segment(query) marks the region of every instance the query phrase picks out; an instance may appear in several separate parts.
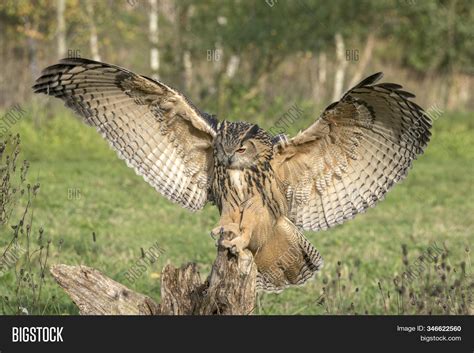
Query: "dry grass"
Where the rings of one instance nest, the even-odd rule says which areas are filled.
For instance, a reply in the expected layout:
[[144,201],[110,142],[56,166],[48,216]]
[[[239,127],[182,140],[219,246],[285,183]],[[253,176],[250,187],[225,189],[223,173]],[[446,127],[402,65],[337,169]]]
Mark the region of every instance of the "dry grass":
[[[74,314],[78,311],[46,271],[52,263],[83,264],[97,268],[118,281],[126,284],[126,273],[141,256],[141,250],[157,243],[165,252],[138,277],[129,287],[159,300],[161,268],[168,262],[178,265],[191,261],[197,262],[206,274],[215,255],[213,240],[208,235],[218,220],[217,210],[208,206],[201,212],[192,215],[161,197],[121,162],[93,130],[82,125],[68,114],[62,112],[53,119],[34,126],[32,116],[26,116],[13,128],[21,133],[23,153],[15,153],[18,147],[14,139],[2,151],[2,181],[9,170],[2,194],[4,224],[0,226],[0,248],[3,254],[8,247],[25,250],[0,278],[1,314]],[[344,225],[325,232],[307,233],[308,237],[324,257],[325,266],[315,280],[302,287],[288,289],[280,294],[261,294],[257,314],[472,314],[473,279],[470,258],[473,236],[472,217],[474,206],[472,191],[474,127],[470,114],[445,114],[435,124],[433,138],[424,156],[417,161],[407,180],[395,188],[380,205]],[[312,115],[308,113],[290,132],[307,125]],[[7,155],[18,167],[13,168],[12,161],[5,170]],[[31,167],[21,162],[23,157],[31,161]],[[274,121],[269,120],[262,125],[268,129]],[[264,121],[263,116],[256,116],[256,120]],[[41,189],[34,185],[41,180]],[[417,275],[402,275],[410,271]]]

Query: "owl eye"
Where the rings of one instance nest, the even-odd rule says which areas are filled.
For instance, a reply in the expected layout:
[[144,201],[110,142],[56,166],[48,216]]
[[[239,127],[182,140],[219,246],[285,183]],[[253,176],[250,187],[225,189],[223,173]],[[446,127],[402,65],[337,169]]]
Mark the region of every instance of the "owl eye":
[[244,148],[239,148],[239,149],[235,151],[238,153],[243,153],[247,150]]

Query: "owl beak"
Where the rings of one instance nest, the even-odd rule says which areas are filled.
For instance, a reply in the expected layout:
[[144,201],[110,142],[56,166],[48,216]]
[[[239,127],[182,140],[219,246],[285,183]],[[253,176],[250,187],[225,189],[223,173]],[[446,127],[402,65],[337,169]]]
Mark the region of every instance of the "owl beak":
[[225,168],[229,167],[233,162],[233,155],[231,154],[229,154],[225,151],[222,152],[224,153],[221,153],[219,157],[220,157],[219,160],[221,163]]

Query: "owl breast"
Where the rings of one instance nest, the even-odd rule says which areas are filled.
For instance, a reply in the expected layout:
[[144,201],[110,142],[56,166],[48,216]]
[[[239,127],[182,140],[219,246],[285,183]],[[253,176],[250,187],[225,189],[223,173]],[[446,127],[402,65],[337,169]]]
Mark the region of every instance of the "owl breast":
[[241,202],[245,201],[246,197],[247,194],[248,197],[250,193],[249,190],[244,190],[247,188],[245,180],[245,174],[242,170],[238,170],[230,169],[232,170],[228,170],[228,174],[229,182],[232,186],[234,190],[236,195]]
[[213,190],[214,198],[221,214],[237,214],[250,207],[261,209],[267,209],[272,218],[276,218],[282,215],[286,215],[286,200],[278,181],[273,174],[269,171],[246,169],[241,170],[237,169],[228,169],[219,167],[213,183]]

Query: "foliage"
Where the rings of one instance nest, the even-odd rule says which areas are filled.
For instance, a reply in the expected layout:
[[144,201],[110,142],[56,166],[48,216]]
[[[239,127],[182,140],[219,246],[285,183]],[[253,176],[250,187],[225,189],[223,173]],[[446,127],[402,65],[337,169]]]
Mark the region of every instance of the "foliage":
[[[274,73],[281,64],[300,55],[308,55],[315,58],[321,53],[327,53],[330,69],[334,63],[335,33],[341,33],[348,49],[362,50],[369,35],[375,35],[379,50],[374,53],[374,59],[384,59],[420,76],[439,75],[473,74],[472,58],[474,54],[473,30],[474,26],[474,9],[467,0],[442,0],[430,1],[408,0],[377,0],[344,1],[298,0],[294,1],[270,0],[256,2],[248,0],[222,2],[214,0],[202,2],[164,0],[159,2],[159,24],[160,78],[180,89],[187,87],[188,93],[207,102],[222,101],[219,91],[225,90],[224,96],[232,96],[234,84],[249,90],[261,84],[260,79]],[[93,21],[97,29],[101,58],[146,74],[150,73],[148,26],[149,3],[143,0],[123,1],[94,1],[92,19],[87,13],[83,1],[67,0],[65,13],[67,50],[84,57],[91,57],[88,21]],[[30,70],[24,70],[18,83],[6,81],[28,98],[31,93],[27,88],[43,66],[57,61],[57,44],[56,1],[18,1],[8,0],[0,3],[0,20],[4,29],[1,34],[5,49],[0,54],[1,59],[19,70],[28,65]],[[233,55],[239,57],[238,75],[232,78],[232,85],[222,83],[228,65]],[[194,69],[192,85],[186,85],[183,54],[189,52]],[[221,51],[220,60],[210,60],[208,52]],[[8,95],[3,103],[0,99],[0,105],[11,103]],[[0,87],[7,94],[11,87]],[[221,113],[222,104],[215,111]],[[356,70],[357,64],[348,69]]]
[[[472,285],[469,249],[472,244],[472,219],[466,216],[474,210],[473,200],[465,193],[472,188],[473,123],[468,114],[445,114],[435,122],[433,138],[425,154],[418,160],[406,181],[396,187],[378,207],[341,226],[325,232],[307,233],[308,238],[324,256],[325,266],[315,280],[302,287],[288,289],[280,294],[260,294],[258,314],[362,314],[457,313],[469,304],[465,289]],[[134,290],[144,293],[159,301],[160,271],[168,261],[177,266],[190,261],[196,261],[204,273],[208,272],[215,255],[215,247],[208,233],[218,222],[218,213],[212,206],[192,215],[160,196],[122,162],[94,130],[83,125],[67,111],[61,109],[54,112],[54,119],[36,129],[28,115],[14,127],[28,143],[23,144],[22,153],[32,164],[31,170],[42,181],[41,196],[34,200],[34,221],[29,238],[32,246],[39,246],[39,226],[47,229],[49,244],[48,264],[63,263],[74,265],[83,264],[98,268],[117,281],[128,284],[126,274],[141,256],[142,250],[156,244],[166,251],[130,286]],[[4,312],[12,313],[21,306],[30,313],[77,314],[76,308],[46,272],[41,297],[34,306],[23,300],[9,306],[4,302]],[[446,257],[434,264],[400,293],[392,280],[407,270],[401,246],[407,244],[407,263],[411,264],[434,242],[449,250]],[[1,278],[0,295],[14,301],[17,283],[22,265],[18,265]],[[252,121],[260,121],[267,130],[276,121],[267,119],[268,112],[244,111],[242,106],[238,112],[229,112],[230,116],[246,115]],[[12,237],[11,227],[3,226],[0,230],[0,248],[5,249]],[[314,119],[311,114],[306,114],[287,131],[293,133]],[[37,259],[33,266],[34,278],[40,280],[41,268]],[[300,107],[306,112],[316,108],[303,102]],[[19,225],[17,216],[8,224]],[[19,239],[26,240],[26,229]],[[48,245],[44,231],[43,246]],[[35,111],[31,106],[26,111]],[[281,106],[287,108],[281,99]]]
[[[20,103],[29,109],[11,131],[21,133],[22,144],[17,134],[0,143],[0,244],[2,259],[0,286],[0,313],[73,314],[78,311],[48,275],[48,263],[86,264],[98,268],[122,283],[127,272],[140,257],[141,250],[157,244],[167,251],[133,283],[133,289],[158,299],[160,270],[167,261],[178,265],[196,260],[206,273],[216,253],[211,238],[206,236],[219,219],[212,206],[193,216],[162,198],[125,166],[99,137],[62,108],[61,102],[31,96],[30,86],[42,67],[57,62],[57,1],[6,0],[0,3],[2,79],[0,83],[0,108]],[[254,121],[269,130],[290,107],[297,104],[304,114],[286,130],[290,135],[310,124],[329,101],[336,66],[334,36],[341,33],[347,49],[362,51],[370,35],[375,37],[373,56],[365,70],[358,61],[347,63],[344,87],[360,68],[366,74],[383,67],[408,89],[420,96],[418,103],[440,104],[445,112],[450,97],[463,97],[467,107],[471,104],[474,46],[474,9],[468,0],[390,0],[332,1],[310,0],[220,1],[160,0],[159,21],[160,79],[184,91],[205,111],[218,114],[220,119]],[[472,185],[473,123],[469,113],[456,112],[445,113],[435,122],[433,137],[425,155],[420,158],[407,181],[395,188],[381,205],[345,225],[323,233],[312,233],[308,236],[325,258],[325,267],[316,280],[303,287],[288,289],[279,295],[261,294],[258,314],[469,313],[469,300],[464,289],[473,290],[468,246],[472,243],[472,220],[466,216],[473,213]],[[101,59],[146,74],[150,74],[148,26],[149,4],[146,0],[116,1],[93,1],[93,18],[87,15],[83,0],[67,0],[65,16],[67,49],[90,58],[89,20],[97,27]],[[403,273],[413,254],[421,254],[434,241],[450,251],[410,286],[400,286],[392,280]],[[192,73],[190,83],[185,79],[184,54],[190,54]],[[232,57],[240,59],[235,76],[226,74]],[[19,158],[28,159],[37,178],[33,184],[29,175],[29,164]],[[39,198],[39,180],[44,180]],[[319,57],[325,54],[327,66]]]
[[46,239],[43,228],[39,228],[36,235],[33,225],[33,206],[40,187],[39,182],[32,185],[26,180],[29,167],[29,163],[24,159],[21,169],[17,169],[18,157],[20,153],[20,138],[17,134],[15,137],[10,136],[1,143],[0,165],[2,169],[2,192],[0,200],[0,207],[2,211],[2,216],[0,225],[1,235],[0,241],[5,245],[2,249],[0,260],[0,276],[3,283],[9,283],[9,286],[2,285],[0,296],[0,314],[41,314],[51,309],[51,298],[45,299],[42,292],[48,267],[49,250],[51,241]]

